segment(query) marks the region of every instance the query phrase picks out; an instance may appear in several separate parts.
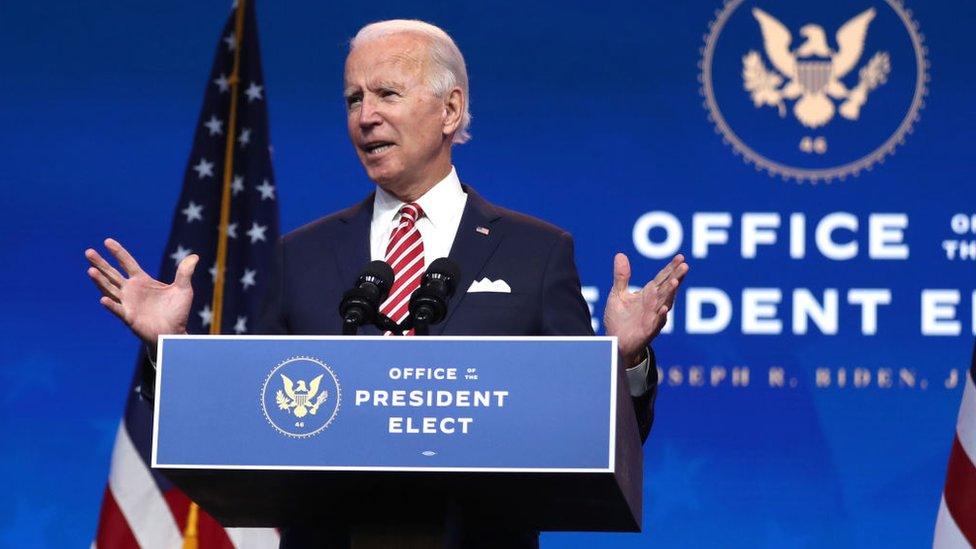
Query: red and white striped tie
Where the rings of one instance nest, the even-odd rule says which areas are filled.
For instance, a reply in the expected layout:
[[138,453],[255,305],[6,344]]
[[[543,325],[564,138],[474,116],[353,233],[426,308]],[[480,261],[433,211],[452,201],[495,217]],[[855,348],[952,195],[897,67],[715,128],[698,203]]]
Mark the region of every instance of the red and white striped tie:
[[425,213],[415,202],[401,207],[399,224],[392,232],[384,260],[393,268],[395,279],[388,298],[381,306],[380,311],[399,324],[408,316],[410,295],[421,285],[421,277],[424,271],[424,248],[421,235],[415,224]]

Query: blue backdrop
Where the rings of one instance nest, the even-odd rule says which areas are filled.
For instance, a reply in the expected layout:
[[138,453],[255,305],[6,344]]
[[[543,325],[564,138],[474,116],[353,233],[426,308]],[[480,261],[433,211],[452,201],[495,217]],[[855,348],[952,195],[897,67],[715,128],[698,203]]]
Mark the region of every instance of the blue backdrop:
[[[812,3],[697,0],[691,2],[373,3],[265,2],[258,9],[282,226],[286,231],[362,198],[371,188],[346,137],[340,87],[346,40],[366,21],[397,17],[426,18],[450,31],[467,57],[471,79],[474,140],[455,150],[460,177],[490,199],[559,224],[575,234],[581,278],[598,318],[610,285],[612,253],[628,253],[640,281],[653,275],[673,248],[686,252],[692,267],[668,333],[656,342],[662,378],[655,428],[646,446],[645,531],[642,535],[546,534],[545,547],[743,546],[920,546],[930,542],[961,391],[951,374],[967,367],[973,340],[976,239],[971,169],[974,126],[971,31],[976,3],[914,0],[907,7],[878,0]],[[0,170],[3,248],[3,366],[0,370],[0,485],[0,543],[10,546],[83,546],[91,540],[137,345],[125,328],[99,306],[81,252],[111,235],[154,270],[163,251],[225,6],[187,1],[88,3],[54,1],[0,6]],[[766,49],[755,6],[780,23],[793,38],[788,52]],[[851,54],[856,63],[835,83],[827,70]],[[843,24],[873,7],[866,34]],[[838,28],[856,31],[838,41]]]

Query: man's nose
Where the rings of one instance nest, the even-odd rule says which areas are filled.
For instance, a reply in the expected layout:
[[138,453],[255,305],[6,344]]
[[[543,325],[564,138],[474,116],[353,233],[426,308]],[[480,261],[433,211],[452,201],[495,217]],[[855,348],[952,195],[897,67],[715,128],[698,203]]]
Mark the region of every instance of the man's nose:
[[362,102],[359,112],[358,122],[361,128],[366,128],[376,126],[382,123],[383,120],[377,104],[373,98],[365,97]]

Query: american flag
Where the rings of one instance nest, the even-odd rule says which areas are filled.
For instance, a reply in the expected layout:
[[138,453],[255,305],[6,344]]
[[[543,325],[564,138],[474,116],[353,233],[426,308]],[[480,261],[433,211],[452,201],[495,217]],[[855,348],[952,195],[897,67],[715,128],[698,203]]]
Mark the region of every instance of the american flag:
[[974,349],[972,364],[966,377],[964,391],[956,428],[956,434],[950,454],[947,470],[947,476],[942,498],[939,508],[933,547],[939,549],[976,547],[976,349]]
[[[173,280],[178,263],[191,252],[201,256],[193,278],[194,300],[187,328],[190,333],[247,334],[255,325],[279,231],[275,183],[272,170],[266,99],[259,54],[254,0],[237,0],[221,32],[175,214],[159,277],[163,282]],[[111,548],[238,547],[277,547],[279,538],[275,529],[224,529],[159,473],[150,469],[152,403],[143,397],[143,370],[151,369],[144,350],[140,351],[123,418],[116,437],[108,483],[105,491],[94,547]]]

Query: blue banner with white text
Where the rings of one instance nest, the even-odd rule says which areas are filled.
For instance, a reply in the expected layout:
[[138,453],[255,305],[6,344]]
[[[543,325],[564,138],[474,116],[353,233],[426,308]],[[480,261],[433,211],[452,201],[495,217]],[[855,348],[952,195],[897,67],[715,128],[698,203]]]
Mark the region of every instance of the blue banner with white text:
[[181,338],[164,340],[157,392],[155,464],[162,467],[219,468],[246,469],[250,467],[317,470],[568,471],[611,471],[615,457],[612,439],[616,399],[615,348],[610,338],[543,339],[466,338],[448,339],[369,337],[296,337],[251,339],[244,336],[217,339]]

